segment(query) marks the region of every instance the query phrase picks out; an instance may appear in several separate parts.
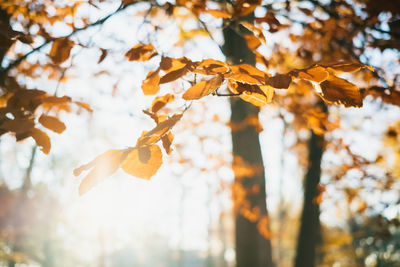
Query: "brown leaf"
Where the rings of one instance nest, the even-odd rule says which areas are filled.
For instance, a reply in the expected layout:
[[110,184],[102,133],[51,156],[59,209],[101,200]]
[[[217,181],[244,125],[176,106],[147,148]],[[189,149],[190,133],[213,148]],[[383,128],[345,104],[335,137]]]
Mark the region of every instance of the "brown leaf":
[[[162,153],[160,148],[156,145],[151,145],[146,148],[146,152],[140,152],[142,148],[135,148],[131,149],[129,153],[121,164],[121,168],[127,173],[133,176],[147,180],[149,180],[158,170],[162,164]],[[140,153],[146,153],[148,158],[145,162],[143,159],[144,155],[140,155]]]
[[82,181],[79,187],[79,194],[82,195],[107,178],[117,171],[119,167],[122,162],[126,157],[128,153],[124,150],[111,149],[100,155],[90,162],[74,170],[74,176],[80,176],[81,172],[93,168],[88,174]]
[[142,85],[142,90],[145,95],[152,95],[156,94],[159,90],[160,89],[159,82],[160,82],[159,69],[157,69],[157,70],[149,72],[146,78],[143,82]]
[[35,141],[38,146],[42,148],[40,149],[46,154],[50,153],[51,145],[50,139],[47,134],[40,130],[36,128],[31,128],[28,133]]
[[29,119],[17,119],[13,120],[9,119],[6,119],[5,121],[0,124],[0,129],[16,133],[17,134],[23,133],[28,131],[34,127],[34,124],[33,120]]
[[172,133],[170,132],[166,133],[168,134],[163,135],[161,139],[162,143],[163,146],[167,154],[170,155],[172,151],[171,145],[174,137]]
[[231,73],[223,75],[226,79],[233,80],[237,82],[251,84],[258,84],[256,85],[264,84],[267,76],[267,74],[250,65],[246,64],[242,64],[238,65],[230,66],[231,72]]
[[54,41],[49,55],[53,62],[57,64],[60,64],[68,59],[70,55],[70,52],[75,43],[67,38],[59,38]]
[[154,46],[151,44],[137,44],[132,48],[128,51],[125,54],[129,61],[146,61],[150,59],[158,54],[155,50]]
[[261,0],[237,0],[239,1],[235,1],[235,16],[238,17],[245,16],[251,13],[261,4]]
[[63,132],[66,128],[65,124],[62,122],[56,117],[44,115],[41,115],[39,119],[39,123],[40,123],[45,127],[59,134]]
[[159,84],[162,84],[171,82],[185,75],[189,70],[186,65],[183,68],[172,71],[167,73],[167,74],[160,78]]
[[323,95],[322,96],[325,101],[337,104],[342,104],[346,107],[362,107],[363,103],[362,102],[362,98],[359,90],[357,86],[351,83],[344,79],[338,77],[334,75],[330,75],[327,80],[321,83],[321,87]]
[[102,52],[100,57],[99,58],[98,62],[96,63],[100,64],[106,57],[108,53],[108,51],[106,49],[100,48],[101,52]]
[[292,79],[290,75],[286,74],[278,74],[272,77],[268,77],[266,83],[271,86],[275,88],[283,89],[287,89],[292,81]]
[[372,71],[375,70],[370,66],[366,65],[359,62],[351,61],[342,61],[344,62],[340,62],[324,65],[327,69],[332,71],[338,74],[345,72],[348,73],[354,72],[359,70],[362,68],[367,68]]
[[221,86],[223,81],[223,78],[220,74],[212,79],[207,81],[202,81],[189,88],[183,95],[182,98],[186,100],[192,100],[199,99],[210,94],[214,92]]
[[152,104],[151,111],[154,113],[156,113],[168,103],[174,100],[174,95],[170,94],[166,94],[165,96],[157,97],[154,100]]

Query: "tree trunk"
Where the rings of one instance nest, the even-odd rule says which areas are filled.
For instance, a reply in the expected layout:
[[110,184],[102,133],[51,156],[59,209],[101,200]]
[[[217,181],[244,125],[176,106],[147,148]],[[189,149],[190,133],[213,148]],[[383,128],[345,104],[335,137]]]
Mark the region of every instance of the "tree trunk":
[[[259,217],[267,216],[265,182],[265,177],[258,133],[253,125],[248,125],[244,128],[236,131],[232,131],[232,141],[233,157],[239,156],[246,164],[260,167],[261,171],[251,177],[235,177],[235,182],[247,189],[252,188],[254,184],[259,188],[258,192],[245,196],[251,207],[258,207],[260,212]],[[271,242],[261,234],[257,226],[258,222],[253,222],[246,218],[238,211],[235,220],[236,228],[235,232],[236,254],[237,267],[269,267],[273,266],[272,259]],[[254,65],[255,61],[254,54],[249,50],[243,37],[235,32],[231,27],[226,27],[223,32],[225,43],[223,47],[227,60],[234,64],[244,63]],[[244,121],[250,116],[258,116],[259,109],[251,104],[238,98],[232,98],[230,102],[231,106],[231,123],[236,124]]]
[[[321,193],[318,189],[318,185],[320,181],[321,171],[321,163],[324,147],[325,139],[323,135],[318,135],[311,131],[311,136],[309,140],[308,147],[309,154],[308,157],[309,166],[305,177],[304,186],[304,197],[303,208],[301,218],[301,222],[298,239],[295,262],[295,267],[311,267],[315,266],[316,253],[316,249],[321,239],[320,224],[319,217],[320,213],[319,204],[313,200]],[[322,112],[327,113],[327,107],[322,101],[317,104],[322,107]]]

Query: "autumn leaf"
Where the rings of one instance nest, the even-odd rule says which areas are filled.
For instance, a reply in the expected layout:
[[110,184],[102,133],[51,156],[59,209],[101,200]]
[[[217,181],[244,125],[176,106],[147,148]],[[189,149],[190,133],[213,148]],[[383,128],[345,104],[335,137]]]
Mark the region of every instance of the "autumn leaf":
[[189,69],[185,64],[185,66],[181,68],[167,73],[167,74],[160,78],[159,83],[160,84],[168,83],[173,81],[185,75],[189,70]]
[[129,61],[146,61],[150,59],[158,54],[155,50],[154,46],[151,44],[137,44],[128,51],[125,54]]
[[195,73],[197,73],[205,75],[212,75],[223,74],[229,71],[230,70],[226,63],[217,60],[211,59],[205,59],[199,62],[195,62],[195,67],[192,71]]
[[267,76],[267,74],[250,65],[246,64],[242,64],[238,65],[230,66],[231,71],[232,72],[228,74],[224,74],[225,79],[233,80],[237,82],[249,84],[261,84],[265,83],[265,80]]
[[108,51],[106,49],[100,48],[101,52],[101,54],[97,63],[100,64],[106,57],[108,53]]
[[297,70],[292,71],[288,74],[296,78],[310,80],[318,83],[322,82],[328,78],[329,74],[329,73],[325,68],[321,66],[316,65],[307,69]]
[[158,112],[161,108],[162,108],[168,103],[174,100],[174,95],[170,94],[166,94],[165,96],[157,97],[154,99],[151,107],[151,111],[154,113]]
[[132,148],[129,152],[124,160],[121,165],[121,168],[127,173],[133,176],[147,180],[149,180],[158,170],[162,164],[162,153],[160,147],[157,145],[151,145],[144,148]]
[[342,104],[346,107],[362,107],[363,103],[362,102],[362,97],[359,90],[357,86],[351,83],[344,79],[338,77],[334,75],[330,75],[327,80],[326,80],[320,84],[322,91],[323,95],[322,96],[325,101],[332,103],[338,104]]
[[47,134],[40,130],[36,128],[33,128],[29,130],[28,133],[35,141],[38,146],[42,148],[41,149],[45,154],[49,154],[51,148],[51,144],[50,139]]
[[220,18],[227,19],[231,18],[231,14],[230,14],[227,12],[223,10],[212,9],[208,9],[203,11],[206,13],[207,13],[216,18]]
[[284,74],[276,74],[276,75],[272,77],[268,77],[266,83],[271,86],[275,88],[282,89],[287,89],[291,83],[292,81],[292,79],[290,75]]
[[181,118],[183,114],[174,114],[174,115],[165,120],[161,122],[154,128],[151,131],[147,132],[140,137],[137,142],[137,146],[139,147],[147,145],[153,144],[160,140],[162,136],[168,132]]
[[245,16],[251,13],[261,4],[261,0],[239,0],[235,2],[235,16],[238,17]]
[[359,62],[351,61],[342,61],[344,62],[339,62],[325,65],[323,66],[329,70],[333,71],[334,73],[338,74],[346,72],[347,73],[351,73],[359,70],[362,68],[367,68],[371,71],[375,70],[370,66],[363,64]]
[[189,88],[183,95],[182,98],[186,100],[192,100],[199,99],[210,94],[214,92],[221,86],[223,81],[223,76],[219,75],[214,78],[210,80],[206,81],[202,81]]
[[59,134],[63,132],[66,128],[65,124],[62,122],[57,118],[52,116],[42,115],[39,118],[39,123],[40,123],[45,127]]
[[0,125],[0,129],[16,133],[17,134],[26,132],[33,128],[35,124],[34,123],[32,119],[17,119],[13,120],[9,119],[5,119]]
[[87,164],[81,166],[73,171],[75,176],[78,176],[84,171],[91,169],[91,170],[83,179],[79,187],[79,195],[83,195],[95,186],[110,176],[117,171],[119,167],[122,162],[126,157],[128,153],[124,150],[111,149],[98,156],[93,160]]
[[260,39],[253,35],[249,34],[245,35],[244,36],[244,37],[246,41],[247,45],[250,50],[254,50],[258,48],[262,43],[260,40]]
[[171,145],[174,137],[172,133],[170,132],[166,133],[168,134],[163,135],[161,139],[163,147],[167,154],[170,155],[172,151]]
[[160,82],[159,69],[157,69],[157,70],[149,72],[146,78],[143,82],[142,85],[142,90],[145,95],[152,95],[156,94],[159,90],[160,89],[159,82]]
[[274,93],[274,89],[271,87],[267,85],[262,85],[260,86],[256,85],[246,84],[238,82],[229,81],[228,84],[228,88],[234,93],[239,94],[239,97],[248,102],[260,107],[265,105],[266,104],[271,102]]
[[62,63],[68,59],[70,55],[70,52],[75,43],[67,38],[59,38],[54,41],[49,55],[53,62],[57,64],[61,64]]

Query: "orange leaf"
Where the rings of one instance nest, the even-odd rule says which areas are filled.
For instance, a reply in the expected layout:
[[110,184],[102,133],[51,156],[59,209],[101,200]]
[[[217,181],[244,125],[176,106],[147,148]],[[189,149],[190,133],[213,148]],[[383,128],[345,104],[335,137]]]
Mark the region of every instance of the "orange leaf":
[[158,54],[155,50],[154,46],[151,44],[137,44],[132,48],[128,51],[125,54],[129,61],[146,61],[150,59]]
[[183,95],[182,97],[186,100],[190,100],[199,99],[212,93],[220,87],[223,81],[223,77],[219,75],[214,78],[208,81],[202,81],[189,88]]
[[117,171],[120,165],[127,155],[127,151],[123,150],[111,149],[100,155],[90,162],[74,170],[74,175],[77,176],[83,171],[93,168],[88,174],[82,181],[79,187],[79,194],[82,195],[89,191],[92,188],[102,181],[110,176]]
[[40,123],[45,127],[57,133],[62,133],[66,128],[65,124],[62,122],[57,118],[52,116],[42,115],[41,116],[39,119],[39,123]]
[[168,103],[174,100],[174,95],[170,94],[166,94],[165,96],[157,97],[154,100],[152,104],[151,111],[154,113],[158,112],[161,108],[162,108]]
[[161,122],[154,128],[151,131],[147,132],[140,137],[137,142],[137,146],[141,147],[142,146],[153,144],[160,140],[162,136],[168,132],[181,118],[183,114],[174,114],[173,116]]
[[288,74],[300,79],[304,79],[312,81],[319,83],[327,79],[329,75],[325,68],[317,65],[307,69],[292,71]]
[[159,90],[160,89],[159,85],[160,79],[159,73],[159,69],[155,70],[157,71],[150,71],[145,79],[142,84],[142,90],[145,95],[152,95],[156,94]]
[[193,72],[206,75],[212,75],[221,74],[225,73],[229,71],[229,69],[226,63],[216,60],[210,59],[206,59],[195,63],[195,68]]
[[41,147],[41,150],[46,154],[48,154],[50,152],[51,144],[50,139],[47,134],[40,130],[36,128],[31,128],[28,133],[35,141],[37,145]]
[[238,17],[245,16],[251,13],[261,4],[261,0],[237,0],[239,1],[235,1],[235,16]]
[[53,62],[57,64],[60,64],[69,58],[70,54],[70,50],[71,50],[75,43],[67,38],[59,38],[54,41],[49,55]]
[[258,48],[262,43],[259,38],[256,37],[256,36],[249,34],[245,34],[244,37],[246,41],[247,45],[250,50],[254,50]]
[[227,12],[223,10],[209,9],[204,11],[206,13],[207,13],[216,18],[220,18],[227,19],[231,18],[231,14],[230,14]]
[[133,176],[147,180],[149,180],[158,170],[162,164],[162,153],[160,148],[156,145],[151,145],[151,146],[140,148],[135,148],[131,149],[129,153],[121,164],[121,168],[127,173]]
[[268,85],[262,86],[247,84],[242,83],[238,82],[234,82],[230,81],[229,83],[228,81],[228,87],[233,93],[237,93],[240,94],[240,98],[241,98],[246,101],[251,103],[256,106],[263,106],[271,101],[274,93],[274,89]]
[[328,102],[338,104],[342,104],[346,107],[362,107],[363,103],[362,101],[362,97],[359,90],[357,86],[351,83],[344,79],[338,77],[334,75],[330,75],[327,80],[326,80],[320,84],[323,94],[322,98]]

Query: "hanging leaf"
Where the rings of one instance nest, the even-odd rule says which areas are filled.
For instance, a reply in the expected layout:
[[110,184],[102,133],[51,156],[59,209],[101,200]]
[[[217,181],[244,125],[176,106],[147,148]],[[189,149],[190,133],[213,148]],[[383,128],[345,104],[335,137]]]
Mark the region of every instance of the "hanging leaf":
[[230,70],[226,63],[217,60],[209,59],[205,59],[205,60],[198,62],[195,63],[195,67],[193,71],[193,72],[205,75],[212,75],[223,74],[229,71]]
[[183,95],[182,98],[186,100],[192,100],[199,99],[210,94],[214,92],[221,86],[223,81],[223,76],[219,75],[214,78],[210,80],[206,81],[202,81],[189,88]]
[[174,114],[174,115],[165,120],[161,122],[154,128],[151,131],[147,132],[140,137],[137,142],[137,146],[139,147],[148,145],[153,144],[159,141],[163,135],[164,135],[181,119],[182,115],[183,114]]
[[153,145],[143,148],[135,148],[131,149],[122,163],[121,168],[127,173],[133,176],[147,180],[149,180],[158,170],[162,164],[162,153],[160,147],[157,145]]
[[70,52],[75,43],[67,38],[59,38],[54,41],[49,55],[55,64],[60,64],[67,60],[70,56]]
[[250,50],[256,50],[262,43],[259,38],[256,37],[256,36],[249,34],[245,35],[244,36],[244,37],[246,41],[247,45]]
[[327,80],[326,80],[320,84],[322,91],[323,95],[322,96],[325,101],[337,104],[342,104],[346,107],[362,107],[362,97],[359,90],[357,86],[351,83],[344,79],[338,77],[334,75],[330,75]]
[[47,134],[40,130],[36,128],[33,128],[29,130],[28,134],[35,140],[36,144],[40,147],[43,152],[43,153],[47,154],[50,152],[51,144],[50,139]]
[[74,170],[74,175],[78,176],[82,173],[80,172],[92,169],[84,178],[81,183],[79,187],[79,195],[83,195],[95,186],[110,176],[117,171],[120,165],[127,155],[127,151],[123,150],[112,149],[105,152],[97,157],[93,160],[87,164],[80,167]]
[[154,46],[151,44],[137,44],[132,48],[128,51],[125,54],[129,61],[146,61],[150,59],[158,54],[155,50]]
[[142,90],[145,95],[152,95],[156,94],[159,90],[160,89],[159,82],[160,82],[159,69],[155,70],[157,71],[150,71],[145,79],[142,84]]
[[174,95],[170,94],[166,94],[165,96],[157,97],[154,100],[151,107],[151,111],[154,113],[156,113],[168,103],[174,100]]
[[100,56],[98,61],[97,63],[99,64],[105,59],[108,54],[108,51],[106,49],[100,48],[101,52],[101,56]]
[[62,122],[57,118],[52,116],[42,115],[41,115],[39,119],[39,123],[40,123],[45,127],[59,134],[63,132],[66,128],[65,124]]
[[268,85],[262,86],[247,84],[242,83],[229,81],[228,84],[228,88],[234,93],[239,94],[239,97],[243,99],[243,100],[251,103],[256,106],[260,106],[259,107],[263,106],[271,101],[274,93],[274,89]]
[[172,151],[171,145],[174,137],[172,133],[170,132],[166,133],[168,134],[163,135],[161,139],[163,147],[167,154],[170,155]]

